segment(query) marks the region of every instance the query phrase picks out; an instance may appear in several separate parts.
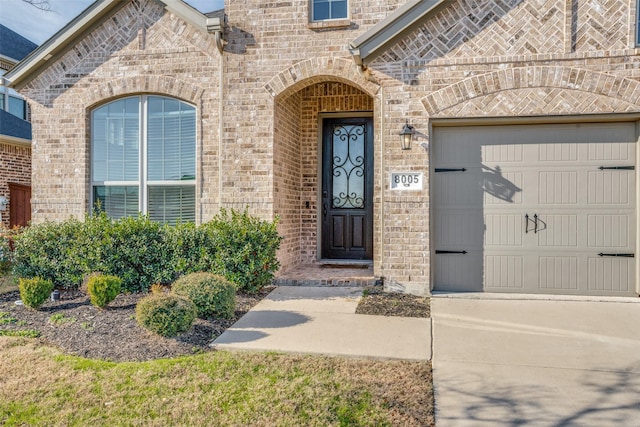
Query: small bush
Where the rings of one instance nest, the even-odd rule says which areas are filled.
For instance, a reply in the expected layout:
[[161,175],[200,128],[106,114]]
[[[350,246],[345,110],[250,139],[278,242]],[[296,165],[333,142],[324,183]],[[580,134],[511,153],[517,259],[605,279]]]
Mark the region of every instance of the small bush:
[[22,278],[19,281],[19,286],[20,296],[25,306],[35,309],[39,308],[47,299],[55,287],[51,281],[37,277],[30,279]]
[[159,335],[166,337],[172,337],[189,329],[196,317],[197,310],[194,304],[189,300],[180,296],[171,294],[152,294],[139,301],[136,307],[136,319],[139,325]]
[[265,286],[270,285],[279,266],[279,262],[276,255],[282,238],[277,231],[278,218],[272,222],[259,219],[248,214],[247,210],[239,212],[232,209],[230,213],[224,209],[211,221],[201,226],[211,234],[214,245],[218,249],[214,256],[212,268],[212,272],[223,276],[228,280],[238,285],[239,289],[251,293],[257,292]]
[[91,303],[99,308],[103,308],[113,301],[120,292],[122,283],[122,280],[115,276],[105,275],[94,275],[88,280],[87,287],[87,291],[90,297]]
[[193,273],[179,278],[172,286],[172,292],[189,299],[196,305],[199,318],[214,317],[230,318],[234,316],[236,288],[235,285],[221,276],[208,273],[203,272],[199,273]]
[[0,274],[3,274],[9,271],[11,267],[12,256],[12,252],[10,246],[10,242],[9,238],[4,236],[0,235]]

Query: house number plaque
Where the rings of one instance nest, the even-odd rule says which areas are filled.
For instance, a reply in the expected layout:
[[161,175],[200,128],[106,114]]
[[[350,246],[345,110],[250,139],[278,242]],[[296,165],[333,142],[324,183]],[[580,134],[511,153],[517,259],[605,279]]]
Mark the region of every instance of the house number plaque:
[[391,172],[390,177],[390,188],[393,190],[423,190],[423,172]]

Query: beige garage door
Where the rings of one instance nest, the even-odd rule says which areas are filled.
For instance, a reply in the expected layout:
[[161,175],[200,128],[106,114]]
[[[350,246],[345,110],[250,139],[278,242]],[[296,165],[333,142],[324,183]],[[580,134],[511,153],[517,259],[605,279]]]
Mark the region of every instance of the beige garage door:
[[432,167],[432,255],[434,270],[434,290],[541,293],[593,295],[636,295],[636,170],[636,123],[583,123],[572,124],[435,127],[431,151]]

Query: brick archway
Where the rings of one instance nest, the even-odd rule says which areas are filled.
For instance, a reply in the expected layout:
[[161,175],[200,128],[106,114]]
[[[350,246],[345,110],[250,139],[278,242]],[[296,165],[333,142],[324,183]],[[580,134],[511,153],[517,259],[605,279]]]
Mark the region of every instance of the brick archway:
[[[502,115],[591,113],[608,112],[638,111],[640,99],[640,83],[634,80],[599,72],[570,67],[552,66],[548,67],[539,66],[499,70],[468,78],[429,94],[420,100],[430,117],[449,116],[455,111],[455,115]],[[520,112],[516,101],[522,100],[523,90],[533,97],[558,97],[558,102],[549,108],[539,112],[531,112],[522,107]],[[492,114],[487,107],[497,104],[496,99],[500,99],[504,104],[513,104],[504,106],[501,112],[495,108]],[[478,103],[477,108],[470,108],[464,111],[463,104],[473,104]],[[571,92],[581,92],[580,96],[573,97],[565,95]],[[553,94],[546,89],[560,89],[560,93]],[[518,94],[513,96],[503,95],[508,92]],[[551,105],[551,99],[546,104]]]
[[138,93],[156,93],[173,97],[199,106],[204,90],[200,87],[188,82],[168,76],[148,75],[127,77],[106,82],[99,85],[93,86],[85,92],[84,100],[84,104],[88,109],[94,106],[122,96]]
[[314,58],[299,62],[275,75],[264,87],[275,98],[282,99],[291,95],[310,85],[330,80],[340,82],[355,87],[371,96],[375,96],[381,86],[367,79],[366,72],[361,72],[356,64],[351,59],[339,58]]

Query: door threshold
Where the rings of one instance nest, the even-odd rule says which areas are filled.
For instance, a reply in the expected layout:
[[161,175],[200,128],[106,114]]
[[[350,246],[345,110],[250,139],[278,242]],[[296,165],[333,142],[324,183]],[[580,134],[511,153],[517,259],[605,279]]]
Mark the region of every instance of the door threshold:
[[373,266],[373,261],[369,260],[321,260],[317,263],[323,268],[351,268],[355,269],[359,268],[363,269],[367,269]]

